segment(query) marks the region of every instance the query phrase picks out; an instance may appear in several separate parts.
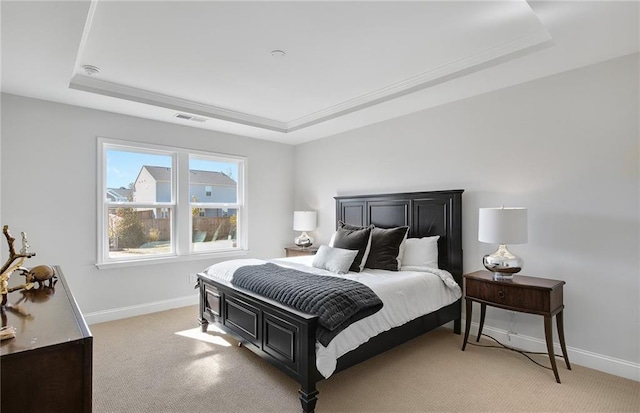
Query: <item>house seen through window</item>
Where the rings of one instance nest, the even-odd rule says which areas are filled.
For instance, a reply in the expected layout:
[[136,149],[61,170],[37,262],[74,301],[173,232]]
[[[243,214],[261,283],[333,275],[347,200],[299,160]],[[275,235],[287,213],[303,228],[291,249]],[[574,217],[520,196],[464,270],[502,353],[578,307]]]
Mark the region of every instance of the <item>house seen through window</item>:
[[134,145],[105,139],[101,141],[102,159],[100,186],[104,195],[99,205],[99,245],[98,264],[143,260],[193,254],[231,251],[244,249],[246,242],[243,236],[243,180],[245,160],[225,155],[189,151],[181,149],[151,145]]

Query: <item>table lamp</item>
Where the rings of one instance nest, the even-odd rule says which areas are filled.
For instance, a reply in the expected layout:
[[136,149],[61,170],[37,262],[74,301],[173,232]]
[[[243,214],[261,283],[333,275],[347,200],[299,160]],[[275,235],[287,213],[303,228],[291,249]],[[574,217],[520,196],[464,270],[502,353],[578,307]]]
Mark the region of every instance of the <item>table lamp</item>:
[[493,272],[494,280],[509,280],[513,279],[513,274],[519,272],[523,266],[523,259],[511,253],[507,248],[506,244],[521,244],[526,243],[528,239],[527,220],[527,209],[519,207],[511,207],[509,208],[502,207],[498,208],[479,208],[478,241],[486,243],[500,244],[498,248],[493,254],[483,256],[483,264],[487,270]]
[[294,239],[294,243],[299,247],[304,248],[311,246],[314,240],[305,231],[312,231],[316,229],[317,215],[317,211],[294,211],[293,229],[296,231],[302,231],[302,234]]

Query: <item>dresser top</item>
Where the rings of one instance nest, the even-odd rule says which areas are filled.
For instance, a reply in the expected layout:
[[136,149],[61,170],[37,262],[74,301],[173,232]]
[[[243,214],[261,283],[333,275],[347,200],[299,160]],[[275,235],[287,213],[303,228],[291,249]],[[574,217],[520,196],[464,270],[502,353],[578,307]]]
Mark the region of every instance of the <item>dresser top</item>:
[[[9,293],[7,307],[2,312],[2,325],[14,326],[16,332],[16,338],[2,340],[0,346],[0,353],[2,357],[71,341],[79,340],[92,336],[81,314],[59,267],[54,266],[57,276],[57,281],[53,288],[44,287],[40,288],[35,287],[30,290],[20,290]],[[17,273],[13,273],[10,279],[9,286],[16,286],[24,282],[24,278]]]

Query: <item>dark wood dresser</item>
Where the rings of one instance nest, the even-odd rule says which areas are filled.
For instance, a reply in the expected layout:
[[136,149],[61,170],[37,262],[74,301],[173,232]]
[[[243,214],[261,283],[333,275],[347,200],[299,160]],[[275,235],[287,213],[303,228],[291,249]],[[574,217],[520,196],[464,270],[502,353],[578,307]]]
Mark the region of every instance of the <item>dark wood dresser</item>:
[[[10,325],[16,328],[16,337],[1,341],[0,364],[0,411],[3,413],[92,412],[92,336],[59,267],[54,265],[58,279],[54,288],[37,288],[27,291],[15,291],[8,294],[8,302],[14,307],[3,310],[2,325]],[[25,281],[23,277],[14,272],[10,281],[10,286],[17,285]]]

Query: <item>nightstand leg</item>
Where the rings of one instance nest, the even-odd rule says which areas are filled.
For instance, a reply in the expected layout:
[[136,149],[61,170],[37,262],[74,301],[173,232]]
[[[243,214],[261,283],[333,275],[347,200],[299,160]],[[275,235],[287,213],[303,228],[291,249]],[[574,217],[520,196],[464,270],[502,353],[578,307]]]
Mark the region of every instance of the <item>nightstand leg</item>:
[[554,352],[553,343],[552,320],[552,316],[544,315],[544,325],[547,348],[551,364],[557,383],[561,383],[558,372]]
[[482,303],[481,304],[481,312],[479,328],[476,340],[476,342],[479,342],[482,332],[484,324],[486,312],[486,304]]
[[567,352],[566,347],[564,335],[563,318],[563,311],[560,311],[556,316],[556,320],[559,338],[560,343],[564,359],[568,370],[571,370],[570,362],[569,361]]
[[472,302],[470,299],[466,299],[466,312],[465,333],[462,347],[462,351],[464,351],[468,340],[470,330],[472,315]]

